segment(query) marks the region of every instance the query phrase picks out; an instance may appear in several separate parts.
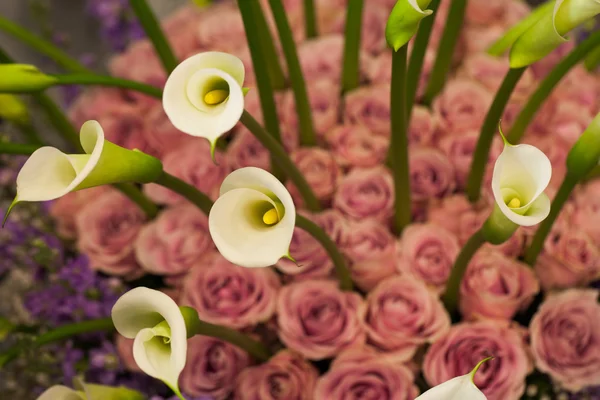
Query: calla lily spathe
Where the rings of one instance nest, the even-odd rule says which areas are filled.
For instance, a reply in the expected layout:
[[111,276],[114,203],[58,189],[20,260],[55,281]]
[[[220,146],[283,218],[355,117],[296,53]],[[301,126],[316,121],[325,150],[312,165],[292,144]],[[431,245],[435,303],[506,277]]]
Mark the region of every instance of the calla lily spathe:
[[245,75],[244,65],[240,59],[230,54],[219,52],[206,52],[198,54],[187,59],[177,66],[168,78],[163,93],[163,107],[172,124],[181,131],[193,136],[203,137],[209,140],[213,152],[217,139],[236,125],[240,118],[244,109],[244,91],[242,87]]
[[185,321],[181,312],[174,300],[162,292],[144,287],[137,287],[124,294],[116,303],[112,310],[112,320],[118,332],[127,338],[134,339],[133,350],[134,359],[142,371],[151,376],[164,382],[179,396],[178,378],[186,363],[187,343],[187,333]]
[[430,389],[415,399],[416,400],[487,400],[486,396],[477,388],[473,381],[475,373],[483,363],[491,359],[492,358],[487,358],[478,363],[470,373],[462,376],[456,377]]
[[92,384],[87,384],[76,381],[74,386],[78,389],[75,390],[65,386],[59,385],[52,386],[40,395],[36,400],[143,400],[144,396],[139,392],[123,387],[114,387]]
[[236,170],[226,177],[221,186],[220,193],[209,214],[209,229],[216,247],[227,260],[234,264],[245,267],[265,267],[273,265],[282,257],[289,257],[289,248],[294,230],[296,214],[294,204],[291,196],[283,184],[269,172],[255,167],[247,167]]
[[387,22],[385,34],[388,45],[394,49],[394,51],[398,51],[400,47],[404,46],[414,36],[417,31],[420,21],[434,12],[426,8],[432,0],[398,0],[391,12]]

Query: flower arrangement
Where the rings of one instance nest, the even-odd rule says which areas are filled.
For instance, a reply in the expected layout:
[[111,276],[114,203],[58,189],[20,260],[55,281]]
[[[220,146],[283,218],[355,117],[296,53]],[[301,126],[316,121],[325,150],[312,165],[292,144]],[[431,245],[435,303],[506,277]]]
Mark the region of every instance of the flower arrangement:
[[[14,277],[18,270],[32,278],[19,303],[0,322],[0,373],[8,394],[28,378],[37,399],[174,399],[235,400],[597,399],[600,380],[599,228],[597,199],[600,152],[600,80],[594,71],[600,47],[600,32],[579,33],[600,11],[597,0],[552,0],[534,9],[519,0],[241,0],[186,6],[159,24],[145,0],[133,0],[110,7],[93,1],[92,11],[108,18],[105,34],[120,49],[125,39],[136,38],[109,62],[110,75],[99,75],[44,40],[0,17],[0,28],[49,56],[66,72],[52,76],[31,65],[16,64],[0,47],[0,116],[24,132],[26,143],[0,141],[0,153],[27,155],[27,159],[2,158],[2,192],[15,198],[6,203],[0,275]],[[72,148],[66,152],[47,145],[34,126],[19,93],[31,95]],[[88,86],[65,113],[42,91],[60,85]],[[126,38],[115,33],[124,22],[131,24]]]

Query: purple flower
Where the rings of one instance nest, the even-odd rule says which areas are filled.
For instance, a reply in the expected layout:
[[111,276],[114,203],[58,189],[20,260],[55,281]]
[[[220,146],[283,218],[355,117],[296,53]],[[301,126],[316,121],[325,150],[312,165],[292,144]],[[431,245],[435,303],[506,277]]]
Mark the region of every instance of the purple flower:
[[144,37],[144,32],[129,6],[128,0],[88,0],[87,5],[88,13],[99,20],[101,27],[101,34],[103,39],[107,41],[113,51],[119,52],[123,50],[130,42]]

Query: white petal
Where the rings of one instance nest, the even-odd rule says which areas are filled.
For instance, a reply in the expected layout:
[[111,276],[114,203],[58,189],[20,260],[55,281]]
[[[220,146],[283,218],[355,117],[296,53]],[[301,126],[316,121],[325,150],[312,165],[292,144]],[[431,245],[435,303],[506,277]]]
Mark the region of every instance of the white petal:
[[65,386],[60,385],[56,385],[51,387],[42,393],[36,400],[84,400],[84,398],[75,391]]
[[432,388],[419,396],[414,400],[487,400],[486,396],[473,384],[470,378],[470,374],[454,378],[439,385]]
[[[156,336],[154,331],[150,328],[144,328],[136,335],[133,346],[133,355],[136,362],[140,369],[150,376],[163,381],[172,387],[177,387],[178,378],[183,366],[180,369],[178,355],[172,351],[173,338],[169,344],[165,344],[162,337]],[[185,365],[185,352],[182,359]]]

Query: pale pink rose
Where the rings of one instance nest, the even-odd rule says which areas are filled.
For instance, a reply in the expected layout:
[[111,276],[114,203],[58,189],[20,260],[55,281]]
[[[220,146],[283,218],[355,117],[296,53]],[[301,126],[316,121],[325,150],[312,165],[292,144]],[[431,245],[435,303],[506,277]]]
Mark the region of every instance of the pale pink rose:
[[418,389],[414,384],[414,375],[406,366],[394,362],[374,352],[364,348],[352,348],[341,354],[332,364],[328,372],[319,378],[314,395],[314,400],[342,400],[366,398],[381,400],[413,400],[419,393]]
[[133,372],[142,372],[135,360],[133,354],[133,347],[134,339],[130,339],[123,336],[119,334],[115,334],[115,344],[117,353],[120,361],[126,370]]
[[288,350],[282,350],[264,364],[244,369],[235,382],[235,388],[233,396],[233,400],[314,400],[312,395],[318,378],[318,372],[312,364],[306,361],[298,354]]
[[141,267],[150,274],[174,276],[186,273],[208,254],[215,249],[208,230],[208,220],[205,214],[194,205],[189,203],[184,203],[165,210],[153,221],[142,228],[135,242],[136,257]]
[[486,202],[486,199],[482,199],[475,205],[471,204],[464,195],[453,195],[433,202],[428,212],[428,218],[429,222],[442,227],[454,234],[458,239],[460,245],[464,244],[474,232],[480,228],[485,220],[489,215],[489,206]]
[[351,225],[350,220],[337,210],[333,209],[328,209],[313,216],[314,222],[322,228],[327,234],[339,247],[343,247],[347,241]]
[[497,23],[503,19],[507,6],[508,0],[472,0],[467,3],[465,15],[465,23],[476,25],[491,25]]
[[445,155],[441,152],[433,148],[421,147],[416,147],[409,150],[410,187],[412,195],[412,199],[418,201],[427,200],[433,197],[443,197],[452,193],[456,186],[456,180],[453,166]]
[[354,124],[364,125],[377,135],[390,136],[390,86],[384,84],[375,86],[363,86],[348,93],[345,97],[344,118],[344,122]]
[[[291,154],[292,160],[304,177],[318,200],[322,202],[326,202],[330,201],[333,194],[336,190],[342,174],[341,170],[330,153],[326,150],[314,147],[305,147],[297,150]],[[289,180],[286,185],[297,206],[301,206],[303,203],[302,197],[293,183]]]
[[597,385],[600,380],[600,306],[598,302],[598,291],[589,289],[571,289],[558,294],[550,295],[542,304],[534,316],[530,324],[531,347],[537,368],[541,371],[547,373],[563,387],[570,391],[576,392],[587,386]]
[[408,131],[408,139],[409,145],[413,145],[432,146],[437,140],[437,136],[436,138],[438,121],[426,107],[418,105],[415,105],[412,110],[412,115],[410,119],[410,125]]
[[188,339],[188,343],[186,364],[179,378],[180,389],[188,395],[196,397],[201,396],[209,396],[216,400],[226,400],[234,388],[235,380],[242,370],[250,365],[250,357],[244,350],[227,342],[211,337],[198,335]]
[[342,57],[344,42],[344,37],[340,34],[321,36],[317,38],[306,41],[298,46],[298,54],[304,78],[308,86],[314,80],[326,79],[332,82],[339,82],[341,78],[342,61]]
[[227,164],[232,171],[241,168],[251,166],[260,168],[269,171],[270,169],[270,155],[267,149],[257,140],[253,134],[246,130],[244,130],[236,134],[235,136],[228,146],[226,152]]
[[522,253],[524,249],[527,239],[527,228],[522,227],[517,229],[509,239],[505,242],[499,245],[484,244],[483,249],[488,248],[497,250],[506,256],[510,258],[518,258]]
[[108,274],[132,278],[140,276],[143,272],[135,260],[134,243],[137,236],[144,223],[146,216],[139,206],[117,191],[107,191],[89,202],[81,209],[76,217],[76,223],[78,234],[77,246],[80,252],[88,256],[92,268]]
[[456,236],[444,229],[430,223],[425,224],[411,224],[404,229],[398,247],[399,256],[397,262],[397,270],[403,274],[414,277],[424,282],[438,294],[443,292],[459,250],[459,246]]
[[[163,167],[166,172],[190,184],[211,198],[215,200],[218,196],[220,186],[223,180],[231,170],[225,165],[225,158],[219,150],[215,151],[216,165],[211,158],[209,142],[205,140],[194,140],[185,144],[166,154],[163,158]],[[161,204],[173,205],[182,203],[186,201],[182,196],[162,186],[155,184],[149,184],[144,187],[145,193],[154,201]]]
[[522,142],[527,144],[531,144],[539,148],[549,159],[552,165],[552,174],[550,186],[557,187],[562,181],[566,173],[566,161],[568,152],[571,148],[564,141],[552,133],[544,137],[534,136],[528,135]]
[[507,29],[519,22],[528,15],[532,11],[528,3],[517,0],[510,0],[506,2],[506,6],[503,20],[499,22]]
[[568,41],[563,43],[548,55],[542,59],[532,64],[529,68],[533,73],[536,79],[540,80],[546,77],[546,76],[575,46],[575,41]]
[[407,361],[413,357],[419,347],[428,343],[433,343],[448,331],[450,327],[450,318],[443,305],[439,299],[427,289],[425,285],[419,281],[405,276],[394,276],[381,281],[368,295],[367,299],[366,328],[369,342],[384,351],[394,352]]
[[577,187],[574,193],[574,200],[576,207],[572,220],[572,224],[585,233],[596,243],[600,243],[600,180],[592,180],[584,185]]
[[155,150],[155,154],[162,156],[191,141],[201,141],[205,139],[193,137],[182,132],[175,128],[168,118],[163,109],[162,104],[155,104],[148,112],[144,114],[144,123],[143,134],[150,147]]
[[337,209],[352,219],[360,219],[372,217],[380,221],[387,221],[393,213],[394,197],[393,180],[390,172],[383,165],[368,169],[363,169],[355,168],[347,175],[342,179],[334,196],[333,207]]
[[519,399],[525,390],[525,378],[532,369],[532,364],[527,352],[522,333],[506,325],[488,321],[471,323],[464,322],[452,326],[449,332],[443,337],[432,344],[425,355],[423,366],[423,372],[429,386],[436,386],[455,377],[468,374],[479,362],[488,357],[495,358],[482,364],[474,378],[474,383],[485,395],[490,400],[500,400]]
[[482,318],[510,320],[517,312],[526,308],[531,302],[533,298],[539,291],[539,284],[532,270],[526,265],[518,262],[505,256],[497,250],[486,249],[478,252],[471,260],[461,281],[460,290],[460,310],[465,319],[477,319]]
[[454,133],[459,134],[468,130],[479,130],[488,110],[493,98],[492,93],[482,85],[472,80],[460,78],[449,81],[442,92],[434,101],[433,106],[434,115],[437,115],[440,121],[440,127],[446,135]]
[[372,58],[366,65],[366,75],[369,81],[373,84],[390,84],[391,80],[391,67],[392,55],[390,51],[382,53],[376,57]]
[[[375,4],[368,4],[368,6],[364,7],[361,24],[361,42],[360,40],[361,49],[371,54],[376,55],[380,53],[386,49],[385,32],[386,23],[389,16],[389,11]],[[345,27],[345,18],[341,20],[344,22],[343,26]]]
[[326,133],[325,139],[330,149],[338,164],[344,167],[372,167],[382,163],[385,159],[390,141],[383,137],[374,135],[365,126],[345,124],[346,125],[338,125]]
[[461,36],[464,38],[466,51],[467,54],[476,54],[486,52],[489,47],[502,37],[506,30],[506,28],[501,25],[493,25],[488,27],[476,26],[468,26],[463,29],[464,34]]
[[588,126],[595,115],[590,112],[577,103],[569,101],[561,101],[556,104],[553,115],[549,123],[548,128],[552,135],[552,139],[559,138],[566,144],[566,149],[570,149]]
[[203,48],[198,39],[197,35],[190,34],[190,32],[195,32],[200,23],[202,16],[205,12],[201,12],[199,7],[189,4],[189,5],[181,7],[164,19],[161,24],[164,32],[176,56],[182,60],[200,52]]
[[240,328],[249,327],[268,320],[274,315],[280,283],[276,273],[269,268],[245,268],[231,264],[219,255],[216,255],[213,260],[205,265],[197,266],[186,277],[184,283],[181,304],[190,306],[196,309],[200,318],[210,323],[221,324],[234,328]]
[[363,321],[365,310],[365,304],[363,300],[358,294],[350,292],[342,292],[338,287],[338,281],[318,281],[303,281],[284,286],[280,291],[277,306],[277,321],[279,338],[289,348],[298,352],[308,359],[318,360],[332,357],[348,347],[364,343],[366,338]]
[[49,212],[55,222],[57,233],[62,237],[66,239],[75,239],[77,236],[77,229],[76,218],[82,208],[88,203],[101,194],[110,189],[106,186],[99,186],[69,193],[53,201],[50,206]]
[[246,43],[246,36],[243,22],[239,10],[233,3],[227,2],[211,6],[210,12],[206,12],[202,14],[200,21],[197,25],[196,31],[197,39],[201,47],[214,51],[231,52],[247,44]]
[[582,66],[576,66],[563,78],[552,94],[552,98],[559,104],[566,101],[578,104],[583,110],[587,110],[590,114],[595,115],[600,104],[598,98],[600,94],[600,85],[595,74],[591,74]]

